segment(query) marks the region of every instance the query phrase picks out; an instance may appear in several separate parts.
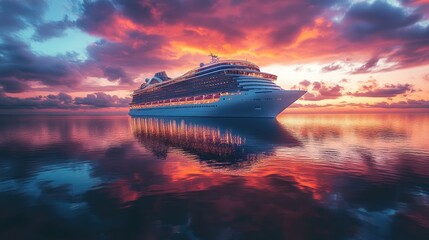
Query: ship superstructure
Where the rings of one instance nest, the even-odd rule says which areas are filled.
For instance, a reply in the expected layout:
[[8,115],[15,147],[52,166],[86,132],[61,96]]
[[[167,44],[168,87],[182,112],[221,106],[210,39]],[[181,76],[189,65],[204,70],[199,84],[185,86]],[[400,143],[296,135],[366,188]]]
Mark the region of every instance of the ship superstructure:
[[140,88],[134,91],[129,114],[133,116],[187,116],[228,117],[264,117],[273,118],[303,95],[306,91],[294,90],[284,90],[274,83],[278,76],[272,74],[261,72],[258,66],[248,61],[236,60],[219,60],[216,55],[211,55],[212,61],[208,64],[201,63],[199,68],[194,69],[177,78],[169,78],[165,72],[158,72],[151,78],[147,78]]

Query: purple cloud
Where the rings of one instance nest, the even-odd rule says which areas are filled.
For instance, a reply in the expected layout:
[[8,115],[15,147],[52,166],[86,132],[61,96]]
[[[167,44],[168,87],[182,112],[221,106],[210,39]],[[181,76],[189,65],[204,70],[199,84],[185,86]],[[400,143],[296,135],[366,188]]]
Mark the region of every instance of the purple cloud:
[[339,64],[331,63],[331,64],[324,66],[321,70],[321,71],[326,73],[327,72],[335,71],[340,69],[343,67]]
[[337,25],[340,39],[344,37],[351,42],[350,47],[359,47],[360,44],[363,49],[376,45],[371,49],[376,56],[368,60],[368,62],[357,69],[353,73],[357,74],[371,72],[377,64],[379,59],[383,58],[388,62],[394,65],[383,70],[385,71],[425,64],[429,61],[429,51],[428,47],[429,39],[429,26],[419,23],[427,17],[427,11],[422,11],[422,6],[409,8],[399,6],[395,6],[386,1],[374,1],[373,3],[361,2],[353,4],[346,13],[343,21]]
[[376,66],[379,60],[379,58],[378,57],[374,57],[370,59],[366,62],[366,63],[353,71],[352,70],[352,74],[359,74],[371,72],[369,71]]
[[7,34],[11,32],[21,30],[27,28],[27,27],[36,25],[42,21],[42,18],[47,6],[44,0],[21,1],[13,0],[2,0],[0,3],[0,33]]
[[76,23],[81,29],[90,33],[98,32],[98,31],[101,26],[105,27],[110,26],[113,21],[113,17],[116,11],[115,7],[113,5],[110,1],[104,0],[98,1],[84,1],[81,7],[83,11],[82,14]]
[[27,98],[21,98],[9,97],[4,94],[0,94],[0,109],[45,109],[49,108],[60,109],[73,109],[78,107],[72,103],[72,97],[69,95],[64,93],[60,93],[57,95],[40,96]]
[[313,90],[319,90],[321,88],[322,84],[321,83],[316,81],[317,82],[313,82],[312,84],[313,86]]
[[310,87],[311,82],[308,80],[301,80],[303,81],[299,82],[299,85],[305,87],[306,89],[309,85]]
[[386,84],[382,86],[379,86],[376,80],[370,80],[365,83],[366,84],[361,85],[359,91],[353,92],[348,92],[347,95],[358,97],[386,97],[384,98],[394,97],[398,95],[406,95],[415,92],[414,86],[410,84]]
[[7,78],[1,79],[0,77],[0,86],[2,86],[4,91],[10,93],[18,93],[26,91],[29,87],[26,83],[18,79],[12,78]]
[[50,86],[66,86],[73,87],[79,85],[83,77],[82,73],[83,67],[81,63],[75,60],[72,55],[59,55],[54,57],[48,56],[40,56],[33,53],[26,44],[15,39],[6,37],[0,44],[0,74],[0,84],[6,92],[21,92],[26,90],[29,82],[38,82]]
[[419,14],[414,12],[410,12],[403,8],[392,5],[384,1],[376,1],[372,3],[364,2],[360,2],[352,5],[346,13],[344,20],[347,24],[345,31],[346,36],[353,41],[359,41],[373,37],[388,36],[397,30],[412,25],[423,17]]
[[99,93],[89,94],[85,97],[77,97],[73,99],[73,97],[65,93],[59,93],[56,95],[52,94],[45,96],[39,96],[27,98],[18,98],[6,96],[4,92],[0,91],[0,109],[83,109],[94,108],[117,107],[127,107],[131,99],[129,98],[121,98],[114,95],[110,95],[103,93]]
[[429,101],[427,100],[406,100],[408,101],[403,101],[391,103],[383,102],[369,105],[372,107],[381,108],[429,108]]
[[124,107],[129,106],[129,104],[131,100],[130,98],[121,98],[115,95],[112,96],[105,93],[100,92],[92,94],[89,94],[85,97],[76,97],[74,101],[75,105],[81,105],[90,106],[98,108],[111,107]]
[[127,75],[123,69],[119,67],[106,67],[104,70],[104,76],[110,81],[114,81],[119,80],[120,83],[130,84],[134,83]]
[[317,82],[317,81],[312,83],[313,87],[313,89],[305,94],[302,98],[303,100],[310,101],[318,101],[328,99],[336,99],[342,96],[343,87],[337,84],[333,85],[328,85],[322,82]]
[[167,44],[166,39],[160,35],[149,35],[139,32],[131,32],[127,34],[129,38],[124,40],[123,42],[113,42],[105,40],[98,41],[97,43],[88,46],[87,50],[90,58],[100,65],[121,67],[129,69],[136,68],[140,71],[143,69],[153,70],[153,67],[158,67],[161,65],[167,65],[168,61],[163,58],[164,56],[160,55],[159,52],[163,46]]
[[54,21],[41,24],[36,27],[35,32],[33,36],[33,39],[37,41],[44,41],[50,38],[56,37],[60,37],[64,35],[67,29],[75,26],[75,23],[69,20],[67,16],[62,20],[60,21]]

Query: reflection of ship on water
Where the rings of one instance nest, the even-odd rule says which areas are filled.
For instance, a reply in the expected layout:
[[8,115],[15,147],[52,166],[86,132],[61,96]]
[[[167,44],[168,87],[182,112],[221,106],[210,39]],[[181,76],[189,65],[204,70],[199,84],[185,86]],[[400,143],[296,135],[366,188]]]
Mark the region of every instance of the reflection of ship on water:
[[196,156],[201,160],[207,162],[212,166],[238,166],[250,164],[264,156],[273,155],[276,147],[281,146],[292,147],[300,145],[300,142],[295,138],[274,119],[228,119],[172,118],[135,117],[131,119],[131,125],[134,135],[145,147],[153,152],[156,156],[164,158],[167,154],[170,147],[180,149]]

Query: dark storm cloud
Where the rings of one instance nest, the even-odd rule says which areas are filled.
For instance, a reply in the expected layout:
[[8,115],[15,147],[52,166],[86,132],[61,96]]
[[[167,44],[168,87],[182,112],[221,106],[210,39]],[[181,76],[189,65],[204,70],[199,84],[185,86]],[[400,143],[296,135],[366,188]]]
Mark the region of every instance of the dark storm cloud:
[[38,24],[42,19],[43,14],[47,6],[44,0],[30,0],[26,1],[10,0],[2,0],[0,3],[0,34],[8,34],[14,31],[25,29],[29,26]]
[[[337,35],[338,46],[342,46],[341,52],[363,45],[366,52],[373,51],[374,57],[353,72],[364,73],[374,71],[379,59],[385,58],[387,62],[396,63],[394,67],[382,70],[389,70],[416,65],[429,60],[429,51],[425,47],[429,41],[429,28],[417,23],[425,17],[419,8],[407,9],[391,5],[384,1],[376,1],[372,3],[360,2],[349,5],[338,1],[271,1],[263,6],[256,0],[242,1],[194,1],[152,1],[101,0],[97,1],[85,1],[82,6],[82,15],[77,21],[79,27],[85,31],[109,39],[104,45],[90,46],[99,50],[89,50],[97,61],[103,61],[104,66],[118,66],[126,69],[130,67],[143,67],[149,63],[156,67],[172,63],[159,53],[169,46],[171,34],[162,31],[163,27],[184,28],[180,33],[175,32],[174,41],[184,42],[186,46],[201,48],[207,38],[206,32],[196,31],[194,29],[214,31],[221,34],[222,39],[217,38],[212,41],[214,45],[226,42],[239,49],[251,32],[261,32],[256,41],[263,44],[268,51],[277,51],[277,46],[291,44],[306,28],[313,26],[318,18],[326,20],[332,18],[329,6],[336,5],[343,6],[346,12],[343,20],[337,23],[334,28],[335,32],[326,33],[324,37],[316,39],[322,45],[332,45],[331,35]],[[334,71],[343,67],[338,64],[324,66],[323,72]],[[383,48],[368,50],[372,45],[379,44],[380,40],[387,41],[393,40],[397,42],[382,44]],[[133,31],[144,44],[139,44],[137,39],[132,39],[128,31]],[[157,26],[159,30],[143,33],[143,29]],[[154,61],[135,61],[146,57],[148,52]],[[159,45],[153,43],[152,38],[162,39]],[[323,42],[324,38],[331,39],[329,44]],[[119,54],[118,60],[114,58],[112,53]],[[122,55],[126,55],[130,60],[124,59]],[[366,39],[365,45],[360,39]],[[159,54],[150,54],[150,50]],[[123,28],[123,24],[129,26]]]
[[76,61],[72,55],[44,56],[39,56],[32,52],[26,44],[15,39],[6,37],[0,44],[0,84],[6,92],[21,92],[26,89],[24,87],[29,81],[39,82],[45,85],[52,86],[60,86],[60,85],[72,87],[76,86],[82,81],[81,63]]
[[270,37],[273,43],[275,44],[288,43],[292,42],[297,36],[299,34],[299,30],[305,25],[308,23],[294,22],[296,23],[291,24],[287,23],[281,28],[273,30],[270,34]]
[[78,105],[83,105],[90,106],[98,108],[109,107],[126,107],[130,103],[130,99],[128,98],[120,98],[115,95],[112,96],[105,93],[100,92],[92,94],[89,94],[85,97],[76,97],[75,100],[75,104]]
[[353,44],[360,45],[363,43],[362,48],[373,45],[380,46],[371,50],[377,55],[353,73],[362,73],[374,71],[373,67],[377,64],[377,59],[385,58],[387,61],[396,65],[383,70],[391,70],[419,65],[423,64],[429,61],[429,52],[428,48],[429,38],[429,26],[420,23],[427,18],[427,11],[422,11],[422,7],[416,7],[409,9],[403,7],[390,5],[387,1],[376,1],[372,3],[360,2],[352,5],[346,13],[344,19],[339,25],[338,32]]
[[74,26],[74,22],[70,21],[67,16],[62,20],[60,21],[54,21],[45,23],[38,25],[33,36],[33,39],[37,41],[44,41],[50,38],[63,36],[65,34],[65,30]]
[[95,32],[102,26],[108,27],[113,20],[112,18],[116,10],[111,2],[106,0],[102,0],[98,1],[83,1],[82,7],[83,11],[81,17],[77,21],[77,25],[82,29],[86,31],[91,33]]
[[77,97],[73,99],[73,97],[65,93],[52,94],[45,96],[40,96],[25,98],[20,98],[10,97],[0,90],[0,109],[70,109],[83,109],[92,108],[115,107],[126,107],[131,100],[130,98],[121,98],[114,95],[110,95],[103,93],[99,93],[89,94],[85,97]]
[[404,8],[393,6],[386,2],[382,1],[376,1],[372,3],[364,2],[360,2],[353,5],[351,7],[347,12],[345,16],[344,21],[348,23],[347,26],[346,35],[350,40],[357,41],[372,37],[380,37],[392,31],[412,25],[423,17],[419,14],[407,12]]
[[[292,41],[299,33],[302,27],[308,24],[312,23],[313,19],[323,12],[325,8],[334,3],[334,1],[315,1],[311,0],[303,1],[270,1],[267,7],[261,5],[259,1],[253,1],[230,2],[219,0],[201,1],[197,0],[181,1],[182,0],[162,1],[113,0],[113,3],[105,0],[91,2],[85,2],[83,5],[83,15],[78,21],[78,25],[82,28],[90,32],[100,33],[100,30],[113,21],[112,15],[123,16],[137,24],[144,26],[153,26],[165,24],[170,25],[175,25],[182,24],[186,26],[200,27],[212,30],[222,34],[225,40],[232,40],[241,41],[246,37],[245,33],[250,29],[261,28],[266,28],[270,32],[268,36],[270,42],[279,44]],[[233,7],[237,14],[217,14],[221,10],[227,13],[232,10]],[[303,18],[302,16],[312,16]]]
[[0,86],[2,86],[4,91],[10,93],[18,93],[26,91],[29,88],[27,84],[24,82],[20,80],[13,78],[6,78],[4,79],[0,79]]
[[110,81],[114,81],[119,80],[120,83],[128,84],[132,84],[133,82],[127,75],[123,69],[124,68],[114,67],[106,67],[104,70],[104,76]]
[[73,108],[77,107],[72,104],[71,97],[67,94],[63,93],[59,93],[57,96],[52,94],[47,96],[41,96],[26,98],[21,98],[9,97],[5,95],[0,95],[0,109],[38,109],[53,108],[58,109]]
[[215,5],[221,1],[213,0],[208,0],[204,1],[196,0],[189,0],[185,1],[179,0],[169,0],[167,1],[163,0],[159,1],[155,0],[144,1],[122,0],[114,0],[114,2],[119,8],[123,14],[131,19],[135,22],[143,24],[157,24],[159,21],[167,23],[171,23],[184,22],[198,25],[202,23],[193,22],[197,14],[200,20],[204,20],[204,16],[210,19],[210,13],[213,12]]
[[160,35],[149,35],[137,32],[130,32],[128,42],[112,42],[103,40],[89,46],[87,49],[90,58],[101,64],[122,67],[126,67],[130,68],[137,67],[148,69],[155,66],[159,66],[169,62],[161,58],[164,56],[159,55],[159,51],[166,42],[166,39]]
[[[6,93],[16,93],[23,92],[30,89],[31,83],[40,83],[48,87],[65,87],[73,89],[78,89],[86,77],[105,77],[111,82],[117,81],[121,84],[126,84],[128,85],[133,83],[132,77],[127,74],[126,70],[120,67],[103,67],[103,59],[107,62],[115,64],[124,60],[121,64],[126,65],[126,57],[132,54],[134,48],[124,45],[107,44],[107,48],[101,49],[101,46],[94,46],[89,48],[91,54],[89,59],[83,62],[77,59],[73,53],[63,55],[51,56],[38,55],[32,52],[28,45],[15,38],[8,37],[4,37],[2,42],[0,42],[0,85]],[[144,48],[139,51],[145,52],[151,48],[149,45],[148,48]],[[117,56],[109,56],[110,53]],[[148,62],[154,59],[146,59]],[[136,57],[135,61],[141,60]],[[152,40],[156,44],[156,40]]]
[[[142,71],[177,68],[185,65],[201,55],[198,51],[217,48],[232,55],[252,46],[261,46],[264,56],[273,56],[272,59],[262,60],[271,63],[282,56],[280,61],[289,61],[284,51],[299,51],[302,43],[298,41],[297,46],[287,50],[278,46],[287,47],[309,31],[310,39],[305,41],[317,41],[317,48],[308,48],[310,55],[301,58],[323,56],[319,49],[338,50],[338,54],[344,54],[357,48],[362,48],[363,55],[372,54],[373,58],[354,70],[353,73],[366,73],[383,69],[384,62],[396,64],[390,70],[424,64],[429,61],[429,27],[419,23],[427,18],[426,14],[418,4],[406,1],[413,8],[403,8],[391,5],[386,1],[347,3],[339,1],[296,0],[286,1],[276,0],[261,4],[258,0],[238,1],[212,0],[208,1],[188,0],[157,1],[119,0],[86,0],[80,3],[80,11],[76,21],[71,21],[66,18],[60,21],[44,22],[43,18],[46,8],[45,2],[40,0],[19,1],[5,0],[0,2],[0,33],[8,33],[24,29],[30,26],[36,28],[32,40],[43,41],[50,38],[63,36],[65,29],[76,27],[85,32],[101,38],[98,42],[90,44],[87,48],[88,60],[79,62],[71,55],[43,56],[33,52],[28,43],[10,36],[0,36],[0,86],[5,92],[14,93],[31,90],[32,83],[41,84],[51,88],[64,87],[78,89],[87,77],[98,77],[117,82],[126,89]],[[340,96],[342,86],[325,86],[325,98],[319,91],[323,86],[313,85],[314,91],[308,94],[307,98],[317,99],[332,98]],[[344,6],[344,18],[337,22],[330,21],[334,15],[331,6]],[[334,71],[346,66],[342,63],[323,66],[322,72]],[[187,47],[198,50],[194,52],[188,52]],[[313,37],[313,32],[321,32]]]
[[[158,1],[143,1],[145,2],[140,1],[118,0],[114,0],[114,2],[123,13],[135,22],[143,24],[154,24],[155,18],[152,11],[152,4],[157,3]],[[171,1],[171,5],[172,5],[177,2],[175,1]],[[159,1],[158,5],[159,4],[162,4],[162,1]],[[168,4],[164,4],[168,7],[171,6]],[[173,14],[177,14],[177,12],[173,12]],[[205,1],[198,1],[201,2],[207,2]],[[170,15],[173,16],[175,15]]]
[[88,32],[103,35],[107,33],[103,30],[115,21],[114,16],[121,16],[131,20],[137,24],[147,26],[154,26],[164,24],[185,24],[191,26],[197,26],[206,28],[220,32],[228,39],[236,39],[242,35],[240,30],[232,24],[233,19],[226,20],[211,14],[215,5],[219,1],[200,1],[196,0],[186,1],[180,1],[176,0],[170,1],[140,1],[114,0],[113,3],[109,1],[102,0],[93,2],[84,2],[83,7],[83,12],[82,16],[77,22],[79,27]]
[[[334,1],[318,1],[309,0],[305,1],[276,1],[276,4],[268,15],[261,12],[257,18],[256,15],[253,21],[260,22],[258,25],[262,26],[266,26],[271,29],[268,41],[276,45],[288,44],[295,40],[298,35],[304,27],[312,24],[315,18],[322,14],[327,7],[334,3]],[[253,2],[253,8],[257,9],[258,2]]]
[[411,93],[415,92],[414,86],[410,84],[406,83],[407,84],[384,84],[383,86],[379,86],[378,82],[375,80],[368,80],[367,82],[361,85],[359,90],[352,93],[352,92],[347,93],[348,95],[358,97],[385,97],[383,98],[394,97],[400,95],[407,95]]
[[399,68],[411,67],[421,65],[429,61],[429,27],[425,29],[426,35],[425,39],[419,40],[414,40],[402,46],[399,50],[388,56],[391,59],[400,63]]

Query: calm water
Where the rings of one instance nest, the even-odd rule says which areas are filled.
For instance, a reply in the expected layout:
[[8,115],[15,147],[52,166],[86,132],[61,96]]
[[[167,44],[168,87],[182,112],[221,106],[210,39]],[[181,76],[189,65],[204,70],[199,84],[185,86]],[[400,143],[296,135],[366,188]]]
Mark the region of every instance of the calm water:
[[371,115],[285,115],[273,120],[221,119],[131,118],[127,116],[77,116],[44,117],[38,116],[0,117],[0,239],[429,239],[429,114]]

